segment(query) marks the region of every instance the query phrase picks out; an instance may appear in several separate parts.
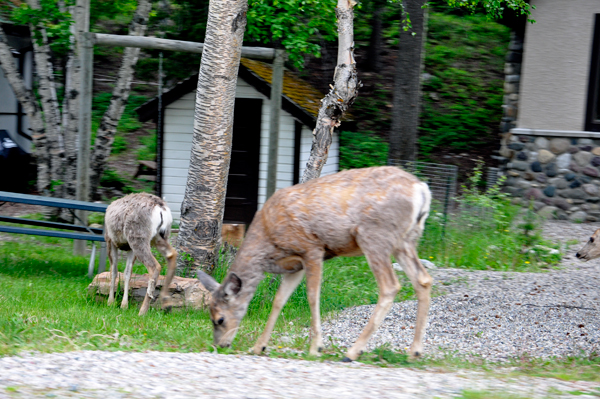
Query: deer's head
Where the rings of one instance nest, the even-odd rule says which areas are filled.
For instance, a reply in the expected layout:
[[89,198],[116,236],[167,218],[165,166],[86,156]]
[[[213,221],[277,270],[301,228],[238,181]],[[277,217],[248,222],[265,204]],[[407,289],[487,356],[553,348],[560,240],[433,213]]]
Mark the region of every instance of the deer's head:
[[246,300],[239,295],[242,288],[242,280],[234,273],[229,273],[220,285],[214,278],[199,270],[198,278],[207,290],[211,293],[212,297],[209,307],[210,316],[214,329],[214,343],[222,347],[226,347],[230,346],[237,332],[241,320],[245,314],[248,304]]
[[600,229],[597,229],[592,235],[589,240],[581,250],[576,253],[576,257],[582,260],[588,261],[600,257]]

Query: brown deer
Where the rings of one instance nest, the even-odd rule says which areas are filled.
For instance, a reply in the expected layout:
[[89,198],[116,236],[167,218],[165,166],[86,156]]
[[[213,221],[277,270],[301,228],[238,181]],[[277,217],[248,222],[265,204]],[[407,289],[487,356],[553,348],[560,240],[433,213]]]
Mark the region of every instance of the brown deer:
[[379,326],[391,308],[395,296],[401,288],[389,256],[394,255],[413,284],[418,298],[417,319],[414,338],[410,352],[412,356],[420,356],[430,300],[432,279],[419,260],[416,248],[429,212],[431,195],[427,185],[412,175],[395,167],[375,167],[363,169],[348,170],[277,191],[254,217],[236,258],[222,284],[203,272],[198,273],[200,280],[211,293],[210,315],[214,328],[214,343],[221,346],[231,345],[241,320],[265,272],[284,275],[274,301],[272,311],[264,331],[252,349],[257,355],[265,350],[281,309],[305,275],[307,283],[307,293],[312,317],[310,354],[317,356],[323,347],[319,306],[323,261],[337,256],[352,256],[365,255],[379,285],[379,298],[372,316],[359,338],[346,355],[344,361],[356,360],[365,348],[369,338]]
[[145,193],[128,195],[111,203],[106,210],[105,221],[105,239],[107,244],[111,274],[112,272],[108,302],[110,306],[115,300],[115,284],[118,273],[117,265],[118,257],[118,249],[128,251],[126,266],[124,276],[124,296],[120,307],[127,308],[128,304],[129,285],[133,264],[137,257],[146,267],[150,276],[145,297],[139,312],[140,317],[146,313],[154,296],[155,287],[162,267],[151,252],[151,246],[155,246],[168,262],[167,274],[160,294],[162,309],[169,309],[170,299],[168,288],[174,275],[176,266],[176,250],[167,242],[171,231],[172,217],[171,212],[166,203],[159,197]]
[[587,261],[600,257],[600,229],[597,229],[592,235],[589,240],[584,246],[583,248],[576,253],[576,258]]

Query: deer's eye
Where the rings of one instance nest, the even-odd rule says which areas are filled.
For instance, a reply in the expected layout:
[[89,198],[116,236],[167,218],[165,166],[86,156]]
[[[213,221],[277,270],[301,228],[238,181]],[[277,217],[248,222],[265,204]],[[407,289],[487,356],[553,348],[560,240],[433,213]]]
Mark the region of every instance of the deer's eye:
[[222,325],[224,321],[224,319],[222,316],[217,322],[218,325]]
[[594,242],[594,238],[592,236],[590,239],[590,243],[593,243]]

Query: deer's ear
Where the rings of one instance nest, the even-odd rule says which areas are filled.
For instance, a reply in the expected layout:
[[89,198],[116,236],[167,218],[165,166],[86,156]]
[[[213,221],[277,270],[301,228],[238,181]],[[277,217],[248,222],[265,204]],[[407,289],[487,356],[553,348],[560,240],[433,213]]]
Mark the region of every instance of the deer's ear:
[[226,278],[223,283],[224,289],[224,293],[229,296],[233,296],[237,295],[240,291],[242,287],[242,280],[234,273],[230,273]]
[[220,287],[220,285],[214,278],[202,271],[198,271],[197,277],[205,288],[212,294],[213,293]]

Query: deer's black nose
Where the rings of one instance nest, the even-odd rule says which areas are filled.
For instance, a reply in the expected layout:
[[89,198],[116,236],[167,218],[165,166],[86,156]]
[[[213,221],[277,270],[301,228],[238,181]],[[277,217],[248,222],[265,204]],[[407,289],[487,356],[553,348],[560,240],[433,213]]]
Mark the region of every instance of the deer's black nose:
[[577,252],[575,256],[577,257],[575,258],[580,258],[581,255],[578,253]]

